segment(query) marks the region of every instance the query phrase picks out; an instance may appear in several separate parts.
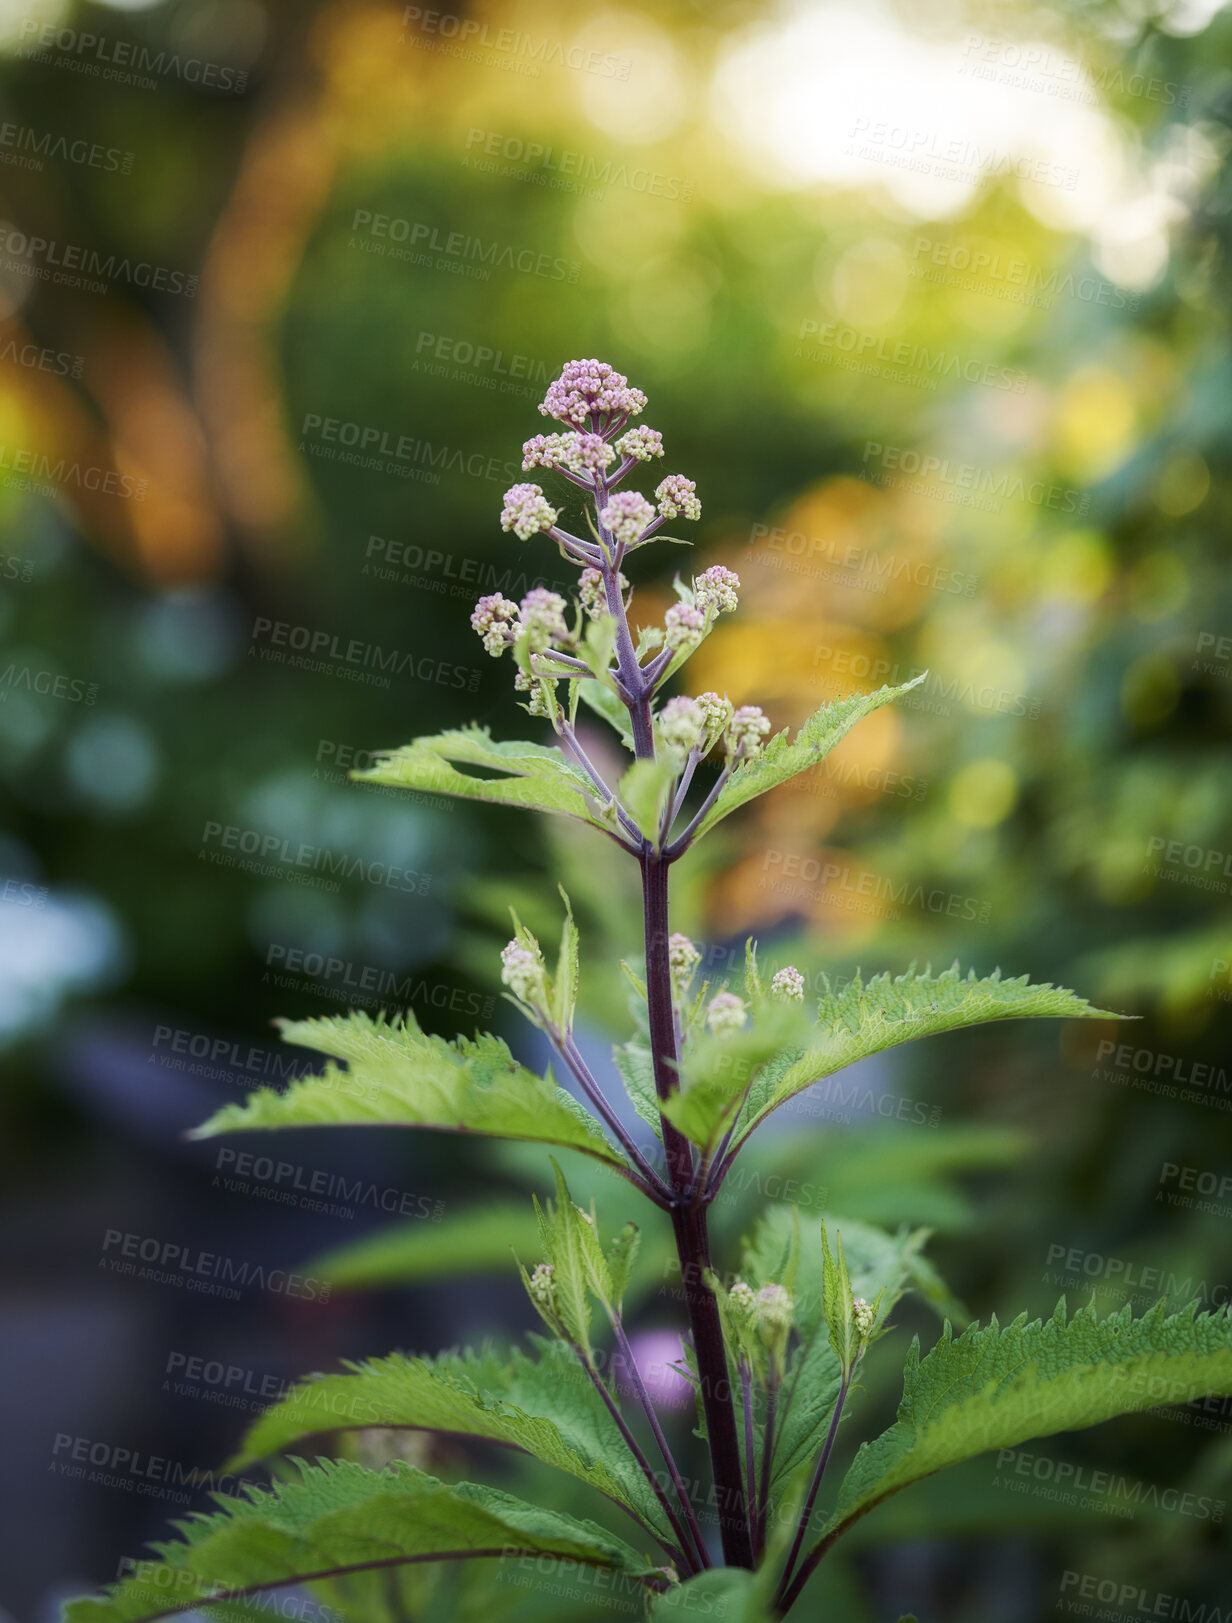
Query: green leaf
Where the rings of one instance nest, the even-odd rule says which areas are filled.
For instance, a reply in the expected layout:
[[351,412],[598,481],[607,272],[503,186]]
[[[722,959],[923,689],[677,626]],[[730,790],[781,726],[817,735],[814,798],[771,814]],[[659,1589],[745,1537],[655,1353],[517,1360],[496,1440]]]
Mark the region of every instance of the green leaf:
[[1017,1018],[1119,1018],[1089,1004],[1075,993],[1046,983],[1031,983],[1026,976],[1003,979],[999,971],[978,980],[973,969],[963,978],[956,964],[939,975],[910,969],[901,975],[882,974],[864,982],[859,974],[843,988],[831,990],[828,981],[818,1009],[817,1036],[803,1051],[780,1054],[752,1086],[740,1120],[736,1142],[740,1144],[771,1111],[820,1080],[860,1060],[915,1039],[999,1020]]
[[[593,787],[584,773],[567,760],[559,748],[527,742],[494,742],[486,728],[472,726],[414,740],[411,744],[384,754],[374,767],[350,774],[357,781],[562,814],[598,826],[593,807]],[[459,771],[454,763],[478,767],[497,775],[481,777]]]
[[683,1617],[721,1619],[723,1623],[774,1623],[776,1616],[771,1604],[773,1580],[766,1570],[756,1573],[741,1568],[717,1567],[701,1573],[655,1597],[648,1613],[651,1623]]
[[653,1058],[650,1050],[637,1042],[630,1042],[613,1048],[613,1058],[634,1109],[642,1120],[652,1127],[657,1137],[662,1137],[660,1113],[654,1077]]
[[585,1110],[564,1090],[515,1063],[503,1041],[488,1035],[450,1041],[423,1033],[410,1011],[399,1017],[371,1016],[364,1012],[279,1023],[283,1039],[345,1061],[347,1069],[331,1063],[321,1074],[298,1079],[283,1094],[261,1088],[243,1102],[226,1105],[193,1133],[194,1138],[214,1136],[227,1131],[341,1125],[411,1126],[547,1143],[574,1149],[623,1170],[627,1165]]
[[818,709],[791,738],[786,729],[768,742],[759,755],[738,765],[699,827],[698,836],[706,833],[734,811],[792,777],[819,764],[857,722],[921,683],[928,673],[924,673],[897,687],[884,687],[871,694],[857,694],[831,701]]
[[852,1290],[842,1244],[841,1230],[836,1231],[835,1250],[832,1255],[824,1223],[821,1229],[823,1272],[823,1308],[831,1347],[841,1367],[851,1369],[860,1345],[852,1317]]
[[567,1033],[571,1031],[579,986],[579,933],[575,924],[568,897],[561,886],[560,893],[565,904],[566,913],[555,971],[552,981],[552,1013],[558,1029]]
[[676,781],[676,769],[669,759],[638,759],[624,773],[620,779],[617,792],[619,800],[645,838],[657,844],[663,816]]
[[251,1488],[216,1512],[180,1523],[181,1542],[154,1546],[162,1560],[145,1565],[102,1597],[81,1599],[68,1604],[64,1623],[133,1623],[177,1609],[330,1576],[344,1570],[396,1567],[404,1563],[517,1552],[550,1555],[649,1581],[655,1576],[635,1550],[592,1523],[535,1507],[497,1490],[470,1483],[447,1485],[400,1461],[377,1473],[350,1462],[324,1462],[312,1467],[299,1462],[299,1476],[266,1491]]
[[[776,1488],[816,1455],[828,1428],[841,1377],[841,1366],[833,1348],[824,1312],[825,1256],[817,1222],[805,1224],[795,1285],[796,1323],[802,1343],[792,1354],[784,1384],[772,1476]],[[882,1294],[881,1320],[885,1321],[909,1280],[912,1263],[927,1236],[925,1230],[888,1235],[870,1225],[852,1219],[835,1217],[830,1220],[841,1232],[850,1291],[871,1301]],[[777,1203],[765,1209],[743,1251],[742,1272],[756,1287],[779,1276],[793,1249],[793,1208]]]
[[511,1250],[532,1251],[538,1239],[537,1222],[522,1197],[515,1201],[500,1200],[451,1215],[444,1224],[419,1220],[395,1225],[324,1253],[305,1265],[308,1271],[343,1290],[407,1285],[439,1278],[459,1279],[488,1273],[507,1272]]
[[576,684],[581,699],[599,716],[613,727],[627,747],[632,751],[634,746],[631,722],[628,711],[619,696],[608,686],[596,680],[585,678]]
[[974,1325],[955,1340],[948,1328],[928,1356],[920,1359],[918,1340],[911,1347],[905,1371],[903,1396],[896,1423],[878,1438],[860,1448],[842,1483],[836,1508],[824,1531],[823,1548],[882,1500],[925,1475],[995,1448],[1006,1448],[1034,1438],[1094,1425],[1114,1416],[1199,1396],[1232,1394],[1232,1328],[1226,1311],[1195,1315],[1195,1304],[1169,1317],[1162,1301],[1137,1320],[1128,1306],[1100,1321],[1093,1304],[1067,1319],[1064,1298],[1048,1321],[1027,1322],[1025,1313],[1002,1331],[995,1318],[985,1330]]
[[754,1011],[753,1021],[743,1030],[721,1036],[706,1034],[689,1039],[680,1066],[681,1087],[662,1104],[663,1113],[694,1143],[711,1152],[727,1129],[737,1120],[763,1066],[777,1059],[783,1050],[799,1052],[799,1045],[810,1040],[815,1030],[799,1006],[771,1002]]
[[625,1507],[665,1539],[672,1535],[658,1502],[627,1449],[604,1402],[571,1353],[559,1343],[532,1336],[537,1358],[516,1350],[501,1356],[488,1347],[480,1354],[441,1354],[434,1358],[408,1358],[399,1354],[345,1366],[348,1373],[317,1376],[302,1383],[252,1424],[230,1469],[305,1447],[306,1439],[337,1431],[383,1426],[433,1431],[484,1440],[519,1449],[572,1476]]
[[625,1223],[608,1248],[607,1257],[614,1306],[619,1309],[634,1272],[641,1242],[640,1230],[637,1225],[630,1221]]
[[590,1356],[591,1294],[606,1304],[612,1304],[612,1282],[593,1221],[574,1204],[560,1168],[553,1161],[556,1183],[556,1199],[541,1207],[536,1197],[534,1204],[540,1226],[540,1235],[544,1258],[552,1267],[556,1315],[567,1336]]

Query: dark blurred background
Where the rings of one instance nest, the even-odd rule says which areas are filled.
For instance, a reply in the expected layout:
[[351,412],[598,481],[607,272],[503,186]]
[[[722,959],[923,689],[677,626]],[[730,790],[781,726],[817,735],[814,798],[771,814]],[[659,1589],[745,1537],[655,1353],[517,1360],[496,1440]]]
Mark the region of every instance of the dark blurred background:
[[[561,560],[501,533],[496,517],[547,383],[571,356],[606,357],[652,397],[647,416],[704,499],[695,557],[737,569],[745,589],[690,678],[795,724],[827,697],[930,670],[909,702],[866,721],[823,767],[730,824],[680,885],[677,909],[721,979],[751,933],[814,977],[951,962],[1063,982],[1137,1023],[985,1029],[878,1062],[758,1151],[809,1210],[928,1225],[958,1313],[1049,1311],[1056,1300],[1226,1302],[1232,1275],[1228,1032],[1231,991],[1232,365],[1228,348],[1232,19],[1205,0],[893,4],[399,5],[49,0],[0,8],[0,672],[3,1291],[0,1607],[39,1623],[194,1506],[252,1414],[294,1375],[395,1346],[425,1351],[529,1326],[505,1250],[543,1170],[537,1158],[413,1137],[338,1132],[187,1143],[209,1110],[312,1062],[275,1042],[274,1015],[408,1006],[430,1030],[512,1029],[494,969],[510,900],[552,929],[554,878],[563,873],[587,930],[588,1016],[596,1054],[626,1032],[616,959],[637,949],[626,888],[598,848],[530,821],[347,784],[369,751],[478,717],[508,736],[541,736],[466,625],[476,595],[563,581]],[[817,1591],[849,1623],[898,1618],[1020,1623],[1115,1598],[1111,1616],[1232,1614],[1222,1508],[1232,1477],[1229,1407],[1188,1405],[984,1461],[875,1515]],[[661,608],[682,553],[640,554],[638,610]],[[730,1258],[758,1203],[754,1178],[720,1218]],[[867,1417],[893,1414],[891,1359],[870,1374]],[[672,1328],[677,1309],[649,1294],[641,1328]],[[1129,1486],[1064,1496],[1099,1470]]]

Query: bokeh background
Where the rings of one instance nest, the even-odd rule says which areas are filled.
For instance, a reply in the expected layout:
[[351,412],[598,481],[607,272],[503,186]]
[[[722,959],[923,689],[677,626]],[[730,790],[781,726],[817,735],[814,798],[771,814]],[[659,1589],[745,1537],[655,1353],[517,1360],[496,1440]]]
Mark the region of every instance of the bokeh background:
[[[636,948],[627,881],[595,846],[507,816],[348,785],[365,752],[478,717],[507,735],[538,734],[466,625],[478,592],[560,583],[561,560],[501,534],[496,516],[546,384],[570,356],[607,357],[652,397],[647,415],[704,498],[695,556],[739,571],[744,603],[698,656],[696,680],[795,724],[827,697],[930,671],[908,702],[866,721],[823,768],[757,806],[681,879],[677,910],[721,980],[751,934],[814,977],[959,962],[1062,982],[1137,1022],[982,1030],[875,1063],[774,1134],[718,1219],[729,1261],[763,1193],[821,1212],[930,1226],[955,1315],[1049,1311],[1056,1300],[1226,1302],[1232,1271],[1228,1055],[1232,780],[1232,364],[1228,339],[1232,20],[1205,0],[890,4],[450,4],[38,1],[0,5],[0,782],[3,1291],[0,1606],[41,1623],[206,1495],[172,1496],[166,1479],[216,1468],[279,1383],[349,1356],[519,1334],[531,1323],[506,1259],[543,1170],[534,1156],[360,1133],[291,1136],[277,1146],[331,1210],[182,1137],[215,1106],[290,1073],[269,1020],[347,1006],[408,1006],[430,1030],[495,1025],[530,1056],[493,973],[508,903],[549,927],[562,874],[585,924],[589,1039],[599,1057],[626,1020],[615,958]],[[1229,1615],[1232,1596],[1221,1505],[1232,1487],[1232,1412],[1190,1404],[982,1461],[877,1513],[817,1582],[815,1605],[855,1623],[899,1617],[1027,1623],[1120,1592],[1113,1615]],[[353,1598],[353,1616],[481,1616],[485,1580],[417,1576],[414,1595]],[[181,1263],[206,1251],[253,1270],[234,1300],[196,1288]],[[685,553],[639,555],[638,610],[661,610]],[[870,1372],[863,1426],[893,1415],[896,1349]],[[600,1600],[529,1591],[525,1617],[603,1616]],[[646,1334],[676,1326],[679,1308],[651,1277],[639,1314]],[[149,1244],[170,1261],[163,1281],[120,1271]],[[443,1445],[418,1456],[444,1471],[478,1468]]]

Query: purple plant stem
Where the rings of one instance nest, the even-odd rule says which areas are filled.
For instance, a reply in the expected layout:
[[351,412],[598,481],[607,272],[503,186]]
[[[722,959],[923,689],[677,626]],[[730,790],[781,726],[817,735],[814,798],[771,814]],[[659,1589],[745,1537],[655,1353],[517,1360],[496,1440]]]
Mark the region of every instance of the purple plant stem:
[[711,1564],[692,1503],[644,1383],[632,1349],[627,1338],[620,1316],[613,1318],[613,1328],[636,1392],[674,1486],[701,1565],[708,1568]]
[[749,1518],[752,1526],[757,1526],[757,1509],[755,1475],[755,1454],[754,1425],[750,1366],[742,1357],[739,1363],[743,1412],[746,1473],[746,1501],[749,1507]]
[[615,1400],[608,1391],[584,1350],[572,1342],[574,1351],[587,1375],[602,1398],[623,1440],[656,1496],[679,1543],[679,1552],[682,1560],[692,1573],[700,1570],[696,1560],[690,1553],[690,1545],[685,1530],[637,1441],[629,1429]]
[[619,1120],[603,1093],[571,1035],[562,1035],[553,1030],[551,1034],[553,1043],[593,1105],[644,1179],[648,1197],[665,1209],[671,1204],[672,1192],[647,1160]]
[[776,1421],[781,1377],[773,1367],[767,1385],[767,1408],[763,1436],[760,1486],[758,1495],[755,1528],[756,1547],[759,1554],[764,1549],[768,1518],[771,1466],[774,1447]]
[[[694,1165],[691,1144],[666,1116],[661,1116],[663,1143],[675,1199],[671,1214],[692,1335],[719,1513],[720,1532],[726,1565],[753,1567],[752,1541],[741,1477],[741,1454],[721,1320],[717,1302],[705,1278],[711,1267],[705,1206],[693,1197]],[[666,1100],[678,1087],[676,1024],[668,950],[669,933],[668,874],[671,857],[644,840],[639,861],[642,877],[649,1034],[657,1096]],[[639,668],[619,587],[618,558],[601,565],[608,611],[616,618],[616,651],[637,758],[654,760],[655,750],[648,683]],[[606,484],[596,479],[596,514],[606,499]],[[612,541],[599,520],[600,535],[609,549]]]
[[853,1372],[849,1370],[843,1377],[828,1431],[800,1517],[796,1532],[786,1563],[778,1600],[779,1608],[785,1612],[798,1597],[817,1561],[811,1555],[793,1577],[792,1570],[801,1549],[836,1435],[846,1396],[850,1386]]

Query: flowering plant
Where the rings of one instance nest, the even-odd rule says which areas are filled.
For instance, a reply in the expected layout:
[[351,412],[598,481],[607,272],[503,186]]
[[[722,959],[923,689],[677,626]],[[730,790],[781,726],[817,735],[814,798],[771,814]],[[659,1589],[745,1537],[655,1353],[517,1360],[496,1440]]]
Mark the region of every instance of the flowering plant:
[[[842,1423],[852,1417],[862,1364],[908,1290],[937,1297],[938,1277],[919,1255],[923,1237],[769,1206],[734,1262],[712,1256],[709,1214],[739,1156],[770,1113],[849,1064],[916,1038],[1007,1017],[1089,1018],[1102,1014],[1071,992],[1018,979],[909,972],[823,989],[810,1010],[803,973],[789,964],[764,977],[752,942],[735,984],[697,986],[700,949],[672,926],[668,884],[673,865],[725,818],[786,779],[815,767],[858,721],[906,690],[894,687],[825,704],[793,735],[715,691],[666,697],[666,689],[739,595],[738,576],[719,564],[680,580],[661,624],[633,626],[628,567],[669,521],[701,516],[694,482],[674,472],[658,480],[652,500],[623,482],[665,455],[661,434],[637,423],[647,398],[605,362],[569,362],[540,407],[562,427],[525,443],[523,470],[549,473],[582,498],[584,525],[565,528],[562,500],[529,481],[506,492],[500,524],[520,540],[551,543],[578,573],[574,600],[545,588],[479,600],[471,624],[492,657],[511,656],[527,713],[549,723],[557,743],[498,743],[477,726],[417,740],[357,778],[531,809],[581,822],[619,847],[641,874],[644,973],[629,969],[637,1031],[614,1055],[626,1098],[596,1077],[575,1035],[580,936],[567,900],[555,961],[517,918],[500,966],[509,999],[550,1045],[569,1085],[527,1069],[492,1035],[449,1041],[422,1033],[410,1014],[284,1022],[283,1036],[331,1057],[323,1072],[220,1111],[199,1133],[346,1123],[413,1126],[522,1140],[579,1153],[618,1177],[669,1227],[687,1318],[679,1371],[693,1390],[711,1480],[686,1479],[625,1325],[625,1300],[636,1292],[641,1230],[632,1220],[603,1234],[595,1205],[579,1205],[555,1162],[553,1198],[535,1206],[540,1255],[517,1264],[545,1334],[504,1355],[388,1357],[307,1381],[260,1417],[242,1446],[243,1462],[296,1454],[316,1435],[403,1428],[508,1444],[572,1478],[631,1517],[635,1543],[594,1522],[468,1482],[442,1482],[402,1457],[375,1469],[351,1459],[319,1459],[182,1526],[181,1536],[102,1598],[71,1603],[70,1623],[126,1623],[192,1607],[240,1618],[255,1592],[308,1582],[355,1619],[403,1616],[401,1592],[365,1580],[418,1571],[421,1563],[526,1559],[627,1584],[654,1619],[693,1608],[754,1622],[791,1613],[821,1561],[856,1522],[906,1485],[979,1454],[1185,1396],[1232,1392],[1232,1344],[1226,1312],[1073,1313],[944,1333],[927,1355],[908,1347],[897,1421],[858,1449],[834,1492],[826,1475]],[[578,734],[580,706],[613,729],[624,770],[602,771]],[[509,1585],[485,1592],[488,1612],[517,1604]],[[704,793],[693,786],[714,756],[720,763]]]

